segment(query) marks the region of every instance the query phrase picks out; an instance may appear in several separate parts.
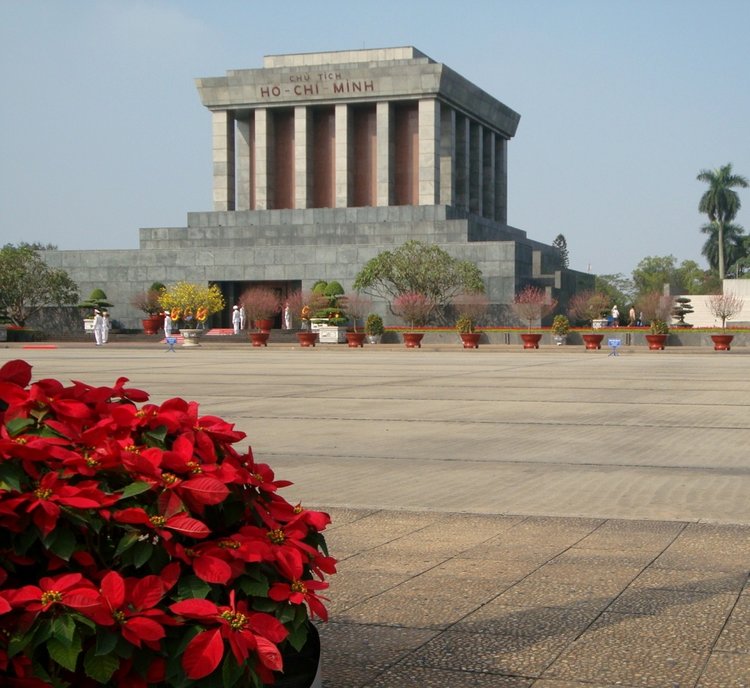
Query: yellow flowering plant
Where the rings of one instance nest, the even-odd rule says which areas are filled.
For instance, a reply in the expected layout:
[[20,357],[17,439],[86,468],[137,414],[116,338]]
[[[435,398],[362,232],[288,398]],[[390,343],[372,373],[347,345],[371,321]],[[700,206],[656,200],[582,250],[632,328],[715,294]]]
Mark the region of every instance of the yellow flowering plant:
[[211,314],[221,311],[225,306],[224,298],[218,286],[214,284],[209,286],[186,282],[182,281],[170,286],[161,296],[159,300],[160,305],[165,311],[169,311],[173,321],[189,328],[195,327],[200,328],[204,327],[204,323]]

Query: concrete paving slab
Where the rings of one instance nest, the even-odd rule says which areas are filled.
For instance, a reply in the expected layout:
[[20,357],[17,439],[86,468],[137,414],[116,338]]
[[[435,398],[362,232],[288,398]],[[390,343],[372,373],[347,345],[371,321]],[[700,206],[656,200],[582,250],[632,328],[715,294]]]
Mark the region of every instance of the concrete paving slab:
[[331,579],[331,623],[321,626],[326,688],[441,686],[483,688],[750,687],[750,500],[750,396],[750,357],[743,349],[724,354],[707,350],[627,351],[614,358],[603,352],[544,350],[524,352],[489,346],[470,353],[447,346],[408,351],[399,347],[317,347],[212,345],[165,356],[162,347],[118,343],[101,347],[68,345],[42,350],[0,349],[0,362],[21,356],[34,365],[35,378],[79,379],[92,384],[110,384],[123,374],[158,402],[177,395],[200,401],[203,413],[222,415],[246,433],[258,460],[269,462],[279,477],[295,481],[286,496],[329,510],[334,520],[327,537],[332,554],[340,558],[339,573]]

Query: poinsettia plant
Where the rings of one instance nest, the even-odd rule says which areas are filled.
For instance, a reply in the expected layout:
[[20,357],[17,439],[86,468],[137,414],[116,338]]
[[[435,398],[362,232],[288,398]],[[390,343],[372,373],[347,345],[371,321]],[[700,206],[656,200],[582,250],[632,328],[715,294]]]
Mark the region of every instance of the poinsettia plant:
[[277,492],[291,482],[276,479],[271,468],[234,446],[246,436],[220,417],[199,414],[198,404],[175,397],[161,404],[148,403],[148,393],[127,386],[127,378],[119,378],[111,388],[76,382],[68,386],[50,378],[32,382],[31,366],[17,359],[0,367],[0,685],[19,688],[116,686],[121,688],[271,685],[282,670],[284,649],[304,646],[311,619],[328,617],[321,592],[328,586],[324,576],[335,572],[335,560],[328,555],[322,532],[330,521],[327,514],[290,503]]

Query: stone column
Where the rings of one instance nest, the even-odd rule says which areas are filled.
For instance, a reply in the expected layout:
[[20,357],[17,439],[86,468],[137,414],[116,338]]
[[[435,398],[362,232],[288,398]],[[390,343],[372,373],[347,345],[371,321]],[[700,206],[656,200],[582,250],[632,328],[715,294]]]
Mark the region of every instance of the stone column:
[[336,104],[335,109],[335,207],[348,207],[350,200],[350,191],[352,187],[351,179],[352,169],[350,157],[350,120],[348,104]]
[[436,98],[419,100],[419,199],[419,205],[434,205],[438,203],[440,186],[440,104]]
[[469,183],[470,177],[470,122],[468,118],[463,115],[456,114],[456,139],[455,150],[456,154],[455,205],[468,210],[470,203]]
[[508,222],[507,213],[507,139],[495,134],[495,220],[504,224]]
[[376,206],[390,206],[393,201],[393,185],[394,177],[393,170],[394,152],[392,131],[393,121],[391,106],[388,101],[376,103],[376,129],[377,191]]
[[235,210],[235,169],[234,134],[234,118],[228,111],[213,111],[212,116],[213,160],[213,202],[215,211]]
[[479,124],[472,121],[470,125],[469,166],[469,211],[478,215],[482,215],[483,165],[483,127]]
[[484,217],[494,220],[495,206],[495,134],[491,130],[483,128],[483,162],[482,195],[482,209]]
[[253,162],[254,153],[253,148],[253,124],[252,115],[247,119],[236,119],[236,205],[236,210],[247,210],[254,209],[254,185]]
[[446,105],[441,105],[440,136],[440,185],[439,204],[444,205],[453,205],[456,194],[456,114],[454,109]]
[[272,125],[266,108],[257,108],[254,113],[255,127],[255,134],[254,138],[255,148],[254,152],[255,166],[255,209],[268,209],[272,198],[271,177],[269,173],[269,163],[273,158],[270,146],[272,141],[271,132]]
[[310,141],[312,128],[311,121],[311,110],[305,106],[297,106],[294,110],[294,144],[295,158],[294,162],[295,176],[295,202],[294,207],[300,209],[309,208],[312,196],[312,165],[311,158],[312,148]]

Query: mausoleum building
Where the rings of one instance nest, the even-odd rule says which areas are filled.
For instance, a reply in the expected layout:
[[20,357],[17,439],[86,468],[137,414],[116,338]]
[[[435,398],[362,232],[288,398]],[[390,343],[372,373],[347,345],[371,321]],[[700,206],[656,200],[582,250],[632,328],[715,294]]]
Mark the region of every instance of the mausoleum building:
[[[530,282],[549,288],[562,303],[578,288],[591,286],[593,277],[563,268],[556,248],[533,240],[507,223],[508,145],[518,126],[520,115],[455,72],[411,47],[267,56],[261,69],[229,70],[225,76],[196,79],[201,102],[211,112],[213,157],[213,209],[188,213],[186,227],[141,228],[139,249],[114,251],[45,251],[48,263],[66,269],[85,294],[100,286],[115,305],[112,316],[126,327],[135,327],[142,315],[129,304],[133,294],[158,281],[168,284],[181,280],[219,284],[230,307],[247,287],[263,285],[277,290],[282,297],[298,288],[310,288],[318,279],[337,280],[348,290],[362,266],[381,251],[395,249],[410,238],[438,245],[455,257],[475,262],[481,270],[497,321],[519,288]],[[229,310],[215,318],[215,325],[228,326]],[[386,303],[375,306],[391,322]]]

